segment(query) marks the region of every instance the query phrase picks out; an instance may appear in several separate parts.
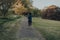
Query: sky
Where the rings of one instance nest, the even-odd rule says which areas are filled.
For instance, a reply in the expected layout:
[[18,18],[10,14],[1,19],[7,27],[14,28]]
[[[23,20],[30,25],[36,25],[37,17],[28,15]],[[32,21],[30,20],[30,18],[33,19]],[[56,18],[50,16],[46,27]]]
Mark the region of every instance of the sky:
[[48,6],[51,5],[55,5],[60,7],[60,0],[33,0],[33,4],[32,5],[37,8],[39,9],[43,9],[43,8]]

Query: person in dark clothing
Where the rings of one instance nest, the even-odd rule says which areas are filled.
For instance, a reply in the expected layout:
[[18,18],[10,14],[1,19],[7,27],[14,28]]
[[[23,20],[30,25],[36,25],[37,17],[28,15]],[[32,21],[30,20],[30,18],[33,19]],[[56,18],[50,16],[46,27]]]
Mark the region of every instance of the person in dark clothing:
[[32,15],[29,11],[28,13],[28,25],[31,26],[32,24]]

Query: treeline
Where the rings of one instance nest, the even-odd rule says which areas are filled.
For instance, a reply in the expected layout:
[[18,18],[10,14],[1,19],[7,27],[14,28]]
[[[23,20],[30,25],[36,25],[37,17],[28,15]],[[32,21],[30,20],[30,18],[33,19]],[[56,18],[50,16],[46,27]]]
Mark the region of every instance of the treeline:
[[40,17],[44,19],[56,20],[60,20],[60,7],[59,7],[55,5],[51,5],[42,9],[39,9],[35,8],[30,11],[32,11],[32,15],[35,17]]
[[51,5],[43,9],[39,9],[32,6],[32,0],[0,0],[0,16],[6,16],[12,14],[20,15],[24,13],[24,12],[27,13],[25,12],[30,11],[31,12],[33,17],[41,17],[45,19],[51,19],[56,20],[60,20],[60,7],[59,7],[55,5]]

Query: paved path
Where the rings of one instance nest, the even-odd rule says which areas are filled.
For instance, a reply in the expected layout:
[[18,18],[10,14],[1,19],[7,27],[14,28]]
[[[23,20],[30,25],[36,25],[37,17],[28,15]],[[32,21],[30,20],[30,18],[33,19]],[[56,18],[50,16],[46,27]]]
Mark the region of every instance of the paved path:
[[25,17],[21,19],[21,21],[19,29],[16,35],[17,36],[17,40],[45,40],[45,38],[43,38],[41,34],[34,28],[32,26],[28,26],[28,22],[26,21],[28,21],[26,17]]

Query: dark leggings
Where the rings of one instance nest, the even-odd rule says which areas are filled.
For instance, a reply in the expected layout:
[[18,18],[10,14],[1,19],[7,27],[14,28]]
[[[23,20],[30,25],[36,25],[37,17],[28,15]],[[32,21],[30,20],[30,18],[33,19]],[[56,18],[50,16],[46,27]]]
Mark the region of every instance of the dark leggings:
[[28,25],[31,26],[32,25],[32,21],[28,21]]

